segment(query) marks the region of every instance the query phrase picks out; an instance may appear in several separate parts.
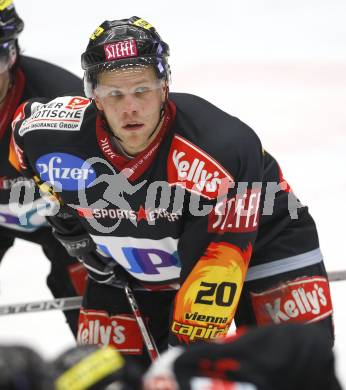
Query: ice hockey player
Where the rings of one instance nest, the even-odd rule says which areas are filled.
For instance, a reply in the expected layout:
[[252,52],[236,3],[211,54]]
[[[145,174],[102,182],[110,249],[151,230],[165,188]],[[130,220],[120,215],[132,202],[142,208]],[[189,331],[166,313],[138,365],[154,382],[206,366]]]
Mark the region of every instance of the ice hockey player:
[[[325,329],[317,324],[282,324],[248,328],[236,336],[217,339],[215,343],[201,343],[193,345],[189,348],[174,347],[157,359],[145,373],[126,356],[122,356],[115,350],[108,347],[98,348],[94,346],[79,346],[66,351],[53,362],[53,373],[52,378],[55,383],[56,390],[122,389],[133,390],[203,390],[221,389],[238,390],[341,390],[335,371],[334,356]],[[115,387],[105,387],[111,384]]]
[[210,390],[214,389],[245,390],[342,390],[335,373],[334,355],[326,336],[326,329],[316,324],[284,324],[250,328],[235,337],[218,338],[217,342],[195,344],[190,348],[174,347],[157,359],[146,373],[128,356],[121,355],[115,348],[107,346],[101,348],[94,345],[86,345],[73,347],[59,355],[51,362],[43,361],[39,355],[27,347],[13,346],[0,346],[0,388],[6,390],[20,389],[33,390],[104,390]]
[[51,364],[51,372],[50,376],[55,390],[140,390],[142,387],[142,383],[144,372],[143,368],[134,363],[129,356],[124,356],[114,348],[109,346],[100,347],[95,345],[83,345],[70,348],[57,357]]
[[[14,197],[11,203],[10,198],[11,187],[17,186],[33,186],[33,181],[26,179],[12,167],[8,160],[10,139],[11,139],[11,120],[16,109],[23,101],[36,96],[44,96],[50,99],[73,90],[78,94],[82,89],[82,83],[80,79],[63,69],[43,61],[21,55],[18,43],[18,36],[24,28],[23,22],[16,12],[12,1],[0,1],[0,143],[1,147],[0,178],[0,261],[7,251],[18,237],[39,244],[51,263],[51,270],[47,280],[48,286],[55,298],[78,295],[82,293],[83,273],[78,262],[68,254],[62,245],[52,236],[51,231],[44,217],[39,215],[38,211],[43,202],[38,197],[38,190],[33,205],[26,206],[22,203],[17,206],[18,198]],[[72,330],[76,335],[78,319],[78,310],[66,313],[66,318]]]
[[53,376],[50,371],[48,363],[44,361],[38,353],[29,347],[18,345],[0,345],[0,389],[5,390],[53,390]]
[[156,360],[144,376],[144,390],[210,390],[214,389],[245,390],[304,390],[308,389],[321,390],[342,390],[335,372],[334,356],[326,334],[326,330],[318,324],[284,324],[249,328],[238,336],[217,339],[215,343],[198,343],[188,350],[180,347],[176,347],[171,349]]
[[[169,49],[151,24],[138,17],[123,20],[105,21],[91,35],[86,51],[82,55],[85,89],[92,102],[84,101],[78,96],[31,100],[20,107],[15,115],[13,144],[17,157],[12,156],[11,162],[24,174],[52,186],[61,202],[60,211],[50,219],[56,236],[70,252],[84,262],[90,276],[80,315],[78,335],[79,343],[112,345],[122,352],[143,359],[147,357],[141,336],[117,274],[119,269],[125,269],[144,317],[160,351],[167,349],[168,345],[185,345],[226,335],[233,320],[239,325],[319,321],[327,330],[332,341],[332,303],[315,225],[306,207],[301,205],[284,179],[279,166],[273,157],[263,149],[257,136],[247,125],[200,98],[189,94],[169,93],[170,68],[168,62]],[[193,43],[187,40],[193,56]]]

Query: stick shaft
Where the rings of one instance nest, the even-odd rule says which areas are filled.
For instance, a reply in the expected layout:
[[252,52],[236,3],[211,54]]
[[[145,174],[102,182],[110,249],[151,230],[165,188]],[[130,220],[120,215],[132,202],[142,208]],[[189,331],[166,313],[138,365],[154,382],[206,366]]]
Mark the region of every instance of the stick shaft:
[[[61,298],[41,301],[37,301],[0,305],[0,316],[4,315],[21,314],[26,313],[30,313],[54,310],[61,310],[63,311],[80,309],[82,301],[82,296],[77,296],[75,297]],[[346,281],[346,270],[339,271],[332,271],[328,272],[328,277],[330,282],[342,281]]]
[[82,301],[82,297],[77,296],[75,297],[63,298],[41,301],[37,301],[21,303],[16,303],[4,305],[0,305],[0,315],[6,315],[27,313],[31,313],[54,310],[69,310],[80,309]]
[[332,271],[328,272],[328,278],[330,282],[343,281],[345,281],[346,279],[346,270],[341,270],[339,271]]
[[142,337],[147,349],[149,356],[152,361],[156,360],[159,355],[158,350],[153,337],[147,327],[142,316],[132,290],[127,281],[126,283],[125,281],[124,286],[125,293],[131,309],[135,317],[141,333]]

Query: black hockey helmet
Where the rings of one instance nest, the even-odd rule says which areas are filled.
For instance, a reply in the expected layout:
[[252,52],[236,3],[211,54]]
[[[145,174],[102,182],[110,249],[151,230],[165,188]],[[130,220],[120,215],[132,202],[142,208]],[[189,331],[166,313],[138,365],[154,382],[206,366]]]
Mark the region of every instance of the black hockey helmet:
[[2,43],[16,40],[18,36],[22,31],[24,27],[24,23],[17,13],[14,6],[12,1],[6,1],[2,0],[4,1],[0,1],[0,43]]
[[17,42],[17,38],[24,28],[24,24],[22,20],[18,15],[13,4],[12,0],[0,0],[0,72],[1,72],[11,67],[16,61],[19,50]]
[[158,78],[169,81],[170,77],[170,70],[168,62],[169,52],[169,46],[161,38],[152,25],[137,16],[133,16],[133,18],[103,22],[92,34],[85,52],[81,55],[81,63],[82,67],[85,71],[84,78],[84,85],[86,96],[92,97],[94,89],[97,83],[97,74],[103,71],[123,68],[152,65],[156,72]]
[[44,361],[39,354],[30,348],[25,346],[8,345],[6,346],[0,346],[0,389],[7,390],[25,389],[30,390],[53,390],[53,383],[50,377],[50,365]]

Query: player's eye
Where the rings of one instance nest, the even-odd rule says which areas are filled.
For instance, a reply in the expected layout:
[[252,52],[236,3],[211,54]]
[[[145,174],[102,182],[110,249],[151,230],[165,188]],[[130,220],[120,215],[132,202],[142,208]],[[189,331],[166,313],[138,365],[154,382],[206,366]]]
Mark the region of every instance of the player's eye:
[[121,91],[117,90],[111,90],[108,94],[108,96],[113,97],[119,97],[123,96],[123,93]]
[[150,91],[150,88],[145,86],[139,86],[141,87],[137,87],[134,92],[135,92],[136,96],[137,95],[143,94]]

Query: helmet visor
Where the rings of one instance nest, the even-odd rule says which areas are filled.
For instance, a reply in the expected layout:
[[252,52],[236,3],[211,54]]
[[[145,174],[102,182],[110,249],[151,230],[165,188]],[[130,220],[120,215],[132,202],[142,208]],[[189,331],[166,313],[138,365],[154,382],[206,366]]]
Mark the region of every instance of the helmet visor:
[[159,111],[164,99],[164,94],[166,85],[166,81],[157,79],[153,70],[147,73],[146,68],[138,67],[127,67],[119,69],[114,69],[102,75],[105,77],[99,77],[99,80],[93,92],[93,97],[101,100],[104,105],[120,109],[120,110],[130,104],[132,108],[141,113],[142,117],[150,116],[154,113]]
[[4,43],[0,43],[0,74],[4,73],[5,72],[10,69],[13,64],[15,63],[17,55],[16,50],[15,43],[13,42],[2,42]]
[[165,81],[159,80],[150,81],[143,79],[143,80],[130,87],[122,87],[98,83],[94,91],[94,95],[102,99],[113,99],[114,101],[119,100],[126,96],[131,95],[144,98],[146,97],[150,97],[154,91],[156,91],[162,88]]
[[[150,80],[152,83],[145,83],[138,88],[137,95],[139,90],[144,91],[152,91],[160,88],[164,85],[168,85],[170,81],[170,78],[159,77],[158,66],[153,65],[150,61],[140,62],[136,61],[132,62],[118,62],[116,65],[112,64],[105,64],[99,70],[97,75],[86,72],[84,79],[84,88],[87,97],[91,98],[97,96],[101,98],[112,95],[114,96],[118,95],[118,92],[109,89],[107,84],[105,89],[104,86],[100,86],[99,78],[101,73],[111,73],[115,75],[136,76],[144,73],[148,69],[152,69],[156,74],[155,80]],[[134,94],[137,89],[133,89],[130,91],[126,89],[125,94]],[[162,71],[164,74],[165,70],[162,65]],[[122,91],[119,92],[120,95]]]

